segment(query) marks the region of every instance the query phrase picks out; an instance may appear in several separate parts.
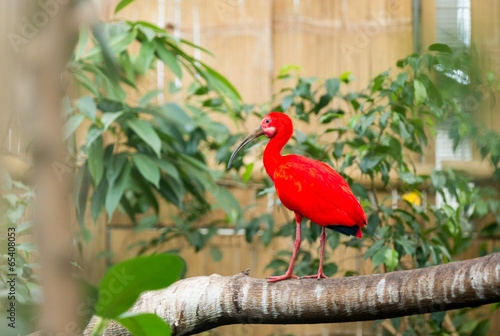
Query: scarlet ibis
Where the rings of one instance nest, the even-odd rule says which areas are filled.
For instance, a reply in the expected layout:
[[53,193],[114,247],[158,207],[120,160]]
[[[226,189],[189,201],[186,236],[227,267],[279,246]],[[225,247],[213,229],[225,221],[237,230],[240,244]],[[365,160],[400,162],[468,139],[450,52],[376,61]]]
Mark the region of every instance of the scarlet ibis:
[[273,112],[263,118],[259,127],[239,144],[231,155],[227,168],[229,169],[236,155],[242,148],[253,140],[263,135],[270,139],[264,151],[263,162],[267,173],[274,182],[277,195],[284,206],[295,213],[296,223],[296,233],[294,249],[289,267],[286,273],[281,276],[272,276],[267,278],[269,282],[273,282],[298,277],[292,274],[294,264],[301,242],[301,222],[304,217],[310,220],[314,223],[322,226],[319,269],[317,274],[303,277],[301,278],[327,278],[323,273],[323,261],[326,238],[325,227],[347,235],[362,238],[361,228],[367,224],[367,220],[362,208],[344,178],[328,165],[324,163],[298,155],[281,155],[281,150],[291,137],[293,133],[293,125],[291,120],[285,113]]

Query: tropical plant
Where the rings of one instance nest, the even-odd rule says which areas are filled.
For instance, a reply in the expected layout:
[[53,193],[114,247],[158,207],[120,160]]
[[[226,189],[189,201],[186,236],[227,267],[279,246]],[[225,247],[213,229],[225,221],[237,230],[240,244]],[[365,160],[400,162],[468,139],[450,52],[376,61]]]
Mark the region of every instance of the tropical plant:
[[83,283],[87,296],[86,301],[94,304],[87,309],[88,314],[83,321],[84,328],[92,316],[96,316],[91,328],[92,335],[100,335],[105,329],[109,322],[114,320],[126,328],[135,335],[171,335],[171,327],[158,316],[152,313],[141,313],[127,312],[143,292],[164,288],[178,280],[185,266],[181,258],[174,255],[159,254],[155,255],[136,257],[113,265],[102,279],[97,288],[87,283]]
[[[3,330],[12,330],[12,325],[20,332],[29,333],[33,331],[35,305],[40,304],[40,288],[38,284],[37,270],[39,266],[37,258],[38,255],[36,245],[28,238],[32,233],[33,220],[25,220],[26,216],[30,211],[34,197],[34,190],[20,181],[14,180],[4,168],[0,167],[0,192],[2,196],[0,200],[0,227],[3,234],[0,238],[1,253],[0,274],[2,281],[0,289],[0,308],[2,309],[1,318],[5,322],[2,326]],[[12,302],[14,306],[14,319],[11,318]]]
[[[273,97],[270,110],[286,112],[295,116],[298,125],[315,121],[323,127],[320,131],[308,134],[296,129],[294,139],[284,150],[289,153],[299,154],[327,162],[346,178],[355,194],[360,200],[369,221],[365,231],[366,239],[341,239],[337,232],[329,232],[328,242],[333,251],[341,244],[364,250],[364,259],[372,261],[374,269],[381,267],[385,271],[424,267],[454,260],[469,248],[474,239],[500,232],[500,202],[496,191],[493,187],[471,184],[471,177],[459,171],[434,169],[429,173],[419,172],[429,138],[435,137],[437,128],[440,124],[451,120],[450,135],[455,147],[468,138],[495,172],[493,178],[497,181],[499,173],[500,136],[497,132],[477,123],[474,114],[485,105],[490,108],[494,105],[492,90],[492,85],[497,83],[490,73],[487,80],[471,63],[474,58],[462,50],[451,50],[447,45],[435,44],[423,55],[413,54],[397,62],[398,72],[392,77],[389,70],[374,77],[365,89],[356,92],[350,88],[353,77],[349,72],[323,81],[312,77],[302,77],[295,74],[299,67],[291,66],[284,67],[276,79],[284,88]],[[293,236],[295,223],[291,221],[275,229],[263,216],[247,223],[247,237],[251,240],[261,221],[265,224],[265,245],[276,236]],[[442,325],[446,313],[433,313],[425,327],[417,327],[417,317],[407,319],[407,334],[444,332]],[[311,274],[316,271],[319,261],[305,248],[300,251],[295,269],[298,274]],[[457,331],[466,323],[468,332],[483,334],[488,328],[485,322],[464,320],[460,312],[454,319]],[[268,266],[280,274],[285,271],[290,257],[288,251],[280,251]],[[303,223],[309,226],[304,232],[309,243],[316,241],[321,231],[321,226]],[[334,262],[325,265],[325,275],[332,275],[340,271]],[[259,195],[275,192],[271,180],[265,179],[267,186]],[[438,193],[444,202],[436,204],[432,199]],[[398,330],[401,320],[393,319],[393,327]],[[346,276],[357,273],[352,270],[343,270]],[[247,176],[253,167],[249,165],[244,168]],[[490,253],[483,244],[481,254]]]
[[[159,209],[161,201],[172,204],[179,209],[170,216],[175,225],[164,229],[156,240],[144,243],[143,251],[161,241],[174,237],[184,237],[198,251],[214,233],[215,223],[210,223],[210,230],[206,234],[189,224],[200,218],[214,207],[222,207],[227,213],[226,223],[242,221],[240,205],[226,189],[216,184],[222,173],[210,168],[207,163],[207,156],[215,150],[235,141],[225,125],[210,118],[211,113],[222,113],[237,120],[241,110],[239,94],[226,78],[206,64],[189,55],[184,49],[194,47],[209,55],[208,51],[185,40],[176,38],[160,27],[144,21],[115,21],[103,24],[92,30],[93,42],[89,48],[89,30],[82,29],[72,58],[67,67],[77,85],[87,93],[74,101],[65,98],[67,114],[66,137],[72,136],[77,129],[85,132],[85,143],[80,147],[73,146],[72,150],[76,172],[74,196],[78,221],[84,240],[92,239],[84,215],[89,209],[94,222],[102,215],[110,219],[117,208],[126,213],[138,230],[160,226]],[[148,90],[137,100],[131,99],[126,92],[140,92],[146,77],[153,72],[158,61],[166,65],[166,78],[170,79],[168,95],[161,89]],[[216,204],[208,203],[206,191],[214,197]],[[117,5],[116,13],[131,1]],[[188,80],[193,82],[189,85],[182,85]],[[140,46],[135,54],[134,46]]]

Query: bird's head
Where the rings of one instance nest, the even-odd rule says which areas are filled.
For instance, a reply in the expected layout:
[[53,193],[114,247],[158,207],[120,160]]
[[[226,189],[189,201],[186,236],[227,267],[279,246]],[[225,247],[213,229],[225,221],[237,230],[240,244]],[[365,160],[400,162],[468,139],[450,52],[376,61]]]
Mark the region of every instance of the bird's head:
[[233,161],[239,151],[246,145],[255,139],[263,135],[271,139],[273,138],[285,130],[287,131],[287,142],[293,131],[293,127],[291,119],[287,115],[283,113],[277,112],[271,112],[262,119],[260,123],[260,126],[244,139],[241,141],[233,152],[228,163],[227,169],[230,169]]

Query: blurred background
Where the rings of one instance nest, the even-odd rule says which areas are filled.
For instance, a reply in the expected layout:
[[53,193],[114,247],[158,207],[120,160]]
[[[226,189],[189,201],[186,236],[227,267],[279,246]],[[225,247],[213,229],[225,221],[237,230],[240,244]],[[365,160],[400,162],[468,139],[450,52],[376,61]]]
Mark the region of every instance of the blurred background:
[[[0,5],[0,22],[5,43],[0,54],[3,76],[0,98],[5,107],[1,115],[3,212],[2,249],[7,247],[7,227],[18,228],[18,300],[26,309],[24,333],[37,329],[30,308],[41,304],[38,240],[43,240],[33,224],[33,203],[41,203],[37,188],[45,177],[34,169],[39,138],[47,134],[59,134],[66,142],[46,165],[55,174],[53,186],[67,203],[51,201],[49,192],[42,199],[62,211],[59,228],[46,226],[44,231],[67,229],[72,273],[96,286],[112,264],[144,254],[175,253],[185,260],[187,277],[217,273],[227,277],[250,267],[252,277],[261,278],[286,271],[293,247],[294,215],[281,206],[262,164],[262,152],[266,141],[257,142],[239,155],[232,170],[224,171],[234,145],[253,129],[267,112],[284,111],[293,117],[296,133],[285,150],[327,162],[347,179],[370,220],[362,241],[328,232],[326,275],[349,276],[428,266],[454,260],[469,259],[498,251],[500,228],[499,202],[500,106],[496,101],[500,88],[500,0],[314,0],[218,0],[52,1]],[[497,335],[500,331],[496,304],[485,307],[373,322],[291,326],[243,325],[220,327],[206,335],[421,335],[426,334]],[[318,266],[319,226],[305,222],[304,241],[296,268],[298,274],[313,274]],[[6,250],[1,276],[7,279],[8,254]]]

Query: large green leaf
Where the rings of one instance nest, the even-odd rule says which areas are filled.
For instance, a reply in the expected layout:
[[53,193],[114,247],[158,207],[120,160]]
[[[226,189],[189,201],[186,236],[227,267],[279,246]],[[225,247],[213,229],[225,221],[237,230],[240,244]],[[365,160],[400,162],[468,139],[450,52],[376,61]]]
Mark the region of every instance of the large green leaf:
[[104,153],[103,146],[102,131],[98,126],[92,125],[89,129],[87,135],[86,141],[87,151],[87,161],[90,173],[94,182],[94,185],[97,186],[101,180],[104,170]]
[[163,93],[163,90],[157,89],[156,89],[146,93],[145,95],[141,97],[138,103],[139,108],[140,107],[144,107],[147,106],[150,102],[152,100],[158,96],[159,95]]
[[66,123],[64,127],[64,138],[65,140],[71,136],[76,130],[80,125],[84,119],[84,115],[82,114],[76,114],[78,115],[73,115]]
[[80,59],[87,45],[88,35],[88,30],[86,27],[82,27],[80,30],[77,44],[75,50],[75,57],[74,55],[75,60],[76,60]]
[[115,9],[114,14],[116,14],[122,10],[124,8],[134,1],[135,0],[121,0],[118,4]]
[[105,204],[106,195],[108,187],[108,183],[106,179],[101,179],[101,180],[98,186],[94,189],[92,197],[91,206],[91,214],[94,221],[95,222],[96,222],[102,210],[103,206],[104,202]]
[[159,189],[160,170],[153,159],[143,154],[137,153],[139,154],[133,154],[132,157],[134,163],[141,174],[145,179],[153,184]]
[[167,336],[171,335],[171,330],[170,326],[157,315],[150,313],[122,313],[116,320],[125,327],[131,332],[135,335],[160,336]]
[[87,198],[90,185],[90,176],[87,164],[86,162],[78,171],[78,172],[75,184],[74,193],[73,197],[75,201],[77,216],[78,223],[82,228],[84,225],[84,217],[87,204]]
[[151,147],[158,157],[160,157],[161,145],[161,140],[153,127],[150,122],[145,120],[139,119],[130,119],[132,120],[127,120],[127,124],[134,132],[136,134],[145,142]]
[[84,96],[82,97],[76,101],[75,105],[83,114],[84,115],[90,119],[90,120],[95,121],[96,114],[97,110],[96,105],[92,97],[88,96]]
[[174,164],[169,161],[165,159],[155,159],[155,162],[161,170],[171,177],[180,182],[181,179],[178,170]]
[[387,249],[385,252],[385,263],[391,272],[395,267],[396,267],[399,261],[399,256],[398,252],[392,249]]
[[92,81],[81,71],[76,71],[73,75],[76,81],[85,88],[96,97],[100,95],[97,85]]
[[153,43],[147,41],[143,41],[141,45],[140,51],[137,57],[135,64],[136,64],[136,68],[140,71],[141,74],[146,74],[146,73],[150,66],[154,56],[155,46]]
[[[109,182],[110,184],[106,196],[105,203],[105,207],[110,220],[112,215],[119,202],[128,183],[130,177],[130,173],[131,167],[127,159],[124,162],[124,167],[122,167],[121,171],[115,180]],[[110,168],[108,166],[108,171]]]
[[125,112],[122,111],[118,112],[113,112],[103,113],[102,118],[101,116],[101,121],[104,127],[104,130],[107,130],[110,125],[124,113]]
[[436,51],[445,53],[450,54],[452,53],[452,51],[450,47],[448,45],[439,43],[435,43],[435,44],[430,45],[428,49],[432,51]]
[[415,80],[414,82],[415,98],[416,101],[418,106],[425,102],[427,98],[427,92],[425,87],[423,83],[419,80]]
[[[137,30],[130,30],[132,31],[127,31],[117,34],[113,36],[109,39],[109,48],[111,52],[115,55],[117,55],[126,49],[136,38],[137,34]],[[98,62],[102,60],[101,46],[97,46],[89,51],[83,58],[96,62]]]
[[121,262],[111,267],[99,284],[99,297],[95,311],[96,315],[107,318],[116,318],[130,308],[142,292],[164,288],[168,286],[178,279],[184,266],[183,262],[178,256],[163,254],[157,255],[138,257]]
[[326,80],[325,85],[325,86],[327,90],[327,93],[331,100],[337,93],[339,89],[340,85],[340,80],[337,78],[333,78]]
[[159,57],[165,64],[173,73],[177,78],[182,79],[182,70],[175,55],[165,47],[165,45],[159,41],[157,41],[156,46],[156,53],[157,51]]

